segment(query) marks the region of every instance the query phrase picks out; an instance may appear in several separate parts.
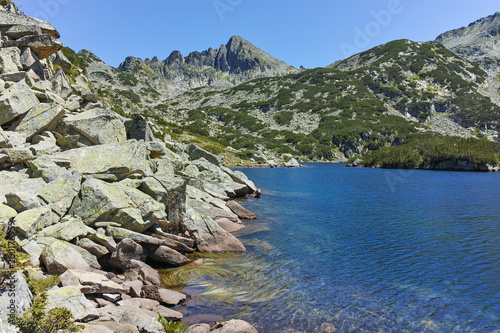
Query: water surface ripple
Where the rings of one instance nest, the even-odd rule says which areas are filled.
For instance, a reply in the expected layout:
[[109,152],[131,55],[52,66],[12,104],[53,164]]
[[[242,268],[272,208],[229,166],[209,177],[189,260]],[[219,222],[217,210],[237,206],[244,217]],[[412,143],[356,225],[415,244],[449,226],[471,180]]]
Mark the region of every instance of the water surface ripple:
[[420,171],[407,171],[349,168],[342,165],[308,164],[308,168],[292,169],[244,169],[245,173],[263,190],[263,198],[246,200],[241,203],[258,215],[259,219],[237,234],[249,249],[245,254],[207,258],[207,264],[225,269],[227,274],[216,276],[197,275],[188,281],[185,291],[194,295],[193,299],[181,308],[187,319],[217,318],[211,314],[222,315],[226,320],[235,317],[250,321],[262,332],[332,332],[334,327],[340,332],[500,332],[500,174]]

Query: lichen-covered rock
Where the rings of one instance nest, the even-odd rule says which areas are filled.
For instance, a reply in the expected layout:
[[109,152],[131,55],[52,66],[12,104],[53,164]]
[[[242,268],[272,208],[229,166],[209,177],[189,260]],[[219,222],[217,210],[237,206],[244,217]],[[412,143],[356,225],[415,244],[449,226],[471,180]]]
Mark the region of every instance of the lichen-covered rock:
[[16,47],[5,47],[0,49],[0,74],[6,73],[15,72],[22,69],[20,54],[20,50]]
[[117,240],[130,239],[136,242],[141,243],[158,245],[158,246],[163,244],[163,241],[160,239],[136,232],[126,229],[111,226],[106,229],[107,234]]
[[18,132],[20,132],[26,135],[29,140],[35,135],[45,130],[53,130],[57,124],[62,118],[64,114],[63,108],[59,105],[54,103],[50,104],[42,103],[30,109],[15,129]]
[[119,270],[123,271],[132,267],[131,260],[145,261],[147,257],[147,253],[143,247],[139,244],[130,239],[124,239],[118,243],[116,249],[113,253],[111,257],[108,261],[109,265]]
[[79,217],[68,217],[61,222],[43,229],[37,233],[38,236],[43,237],[52,237],[61,240],[69,242],[76,238],[84,237],[91,233],[96,232],[84,224]]
[[19,316],[23,316],[26,311],[31,305],[32,294],[26,281],[22,275],[18,272],[15,272],[10,278],[6,279],[0,287],[0,322],[6,322],[9,315],[15,313]]
[[257,218],[257,216],[256,215],[245,208],[241,206],[241,205],[234,201],[226,201],[226,206],[230,208],[233,213],[237,215],[240,219],[245,219],[252,220]]
[[148,245],[146,246],[148,254],[148,257],[155,261],[159,262],[164,263],[171,266],[178,267],[189,263],[189,259],[177,251],[166,246],[162,245],[158,246],[152,245]]
[[94,255],[98,259],[107,254],[110,252],[105,246],[98,244],[95,242],[87,238],[82,238],[77,241],[77,246],[78,246],[86,250],[90,253]]
[[41,230],[46,226],[51,225],[54,221],[54,216],[53,216],[50,208],[46,207],[37,208],[28,210],[21,213],[15,217],[14,222],[14,227],[17,233],[25,237],[29,237],[33,235],[37,232]]
[[258,332],[252,325],[245,321],[241,320],[232,319],[232,320],[222,323],[222,327],[214,329],[210,332],[221,333],[232,333],[236,332],[241,333],[258,333]]
[[54,161],[62,163],[69,163],[72,169],[76,170],[85,175],[93,175],[106,174],[115,175],[119,178],[123,178],[127,176],[135,173],[143,175],[151,173],[150,166],[147,159],[147,148],[144,142],[138,142],[134,140],[130,140],[124,142],[79,148],[66,151],[53,156]]
[[25,82],[18,82],[13,85],[2,93],[0,96],[0,126],[16,118],[17,117],[26,113],[32,108],[38,105],[39,101],[32,90],[28,86]]
[[220,166],[220,161],[218,157],[211,153],[193,144],[189,144],[186,148],[186,152],[188,153],[191,160],[196,160],[202,158],[204,158],[211,163],[217,166]]
[[70,135],[78,134],[83,136],[94,144],[96,145],[121,142],[127,140],[125,127],[119,115],[110,110],[100,109],[93,109],[74,115],[70,115],[64,118],[63,125],[65,134]]
[[7,26],[22,25],[26,26],[33,25],[40,27],[43,33],[47,33],[51,35],[56,38],[60,38],[60,35],[54,27],[49,23],[42,20],[31,17],[19,12],[0,11],[0,26]]
[[104,275],[77,269],[69,269],[58,277],[62,286],[76,286],[82,293],[87,294],[118,293],[127,293],[128,289],[125,287],[110,280]]
[[110,184],[100,180],[89,178],[81,185],[80,194],[76,197],[69,213],[81,217],[85,224],[92,225],[96,222],[101,221],[109,221],[119,223],[123,228],[134,231],[141,232],[145,231],[159,220],[166,216],[164,205],[156,201],[139,190],[118,183]]
[[72,247],[70,243],[54,239],[54,241],[46,245],[42,252],[41,257],[45,266],[50,274],[55,274],[59,275],[63,273],[68,269],[79,269],[89,271],[90,267],[81,254]]
[[54,308],[64,307],[70,310],[75,320],[85,322],[99,318],[99,314],[92,304],[78,288],[73,286],[68,286],[60,288],[55,287],[47,292],[47,304],[44,311],[48,311]]
[[181,293],[163,288],[159,288],[158,286],[142,286],[142,293],[143,297],[155,300],[167,305],[173,306],[178,304],[186,299],[186,295]]

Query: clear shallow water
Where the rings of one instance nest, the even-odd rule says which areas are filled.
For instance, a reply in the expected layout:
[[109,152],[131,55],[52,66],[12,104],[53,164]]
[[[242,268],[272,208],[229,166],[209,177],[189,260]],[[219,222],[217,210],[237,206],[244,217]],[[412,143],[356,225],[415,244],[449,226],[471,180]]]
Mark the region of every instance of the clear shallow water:
[[247,169],[243,170],[263,191],[262,199],[248,199],[241,203],[259,216],[257,221],[247,222],[248,227],[237,235],[247,246],[247,253],[206,257],[206,268],[213,269],[211,274],[192,274],[184,290],[194,296],[189,303],[179,308],[185,315],[186,321],[223,319],[235,318],[244,319],[252,323],[262,332],[330,332],[334,326],[340,332],[500,332],[500,174],[366,169],[327,164],[308,164],[308,168],[290,169]]

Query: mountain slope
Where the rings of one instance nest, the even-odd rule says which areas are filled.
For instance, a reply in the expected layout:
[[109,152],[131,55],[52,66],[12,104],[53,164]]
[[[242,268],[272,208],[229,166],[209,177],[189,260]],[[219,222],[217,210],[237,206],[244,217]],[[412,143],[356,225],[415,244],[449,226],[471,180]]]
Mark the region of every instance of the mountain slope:
[[500,106],[500,11],[492,15],[478,20],[465,27],[446,32],[438,36],[436,40],[458,55],[464,58],[479,64],[489,75],[490,81],[493,87],[490,91],[490,97]]

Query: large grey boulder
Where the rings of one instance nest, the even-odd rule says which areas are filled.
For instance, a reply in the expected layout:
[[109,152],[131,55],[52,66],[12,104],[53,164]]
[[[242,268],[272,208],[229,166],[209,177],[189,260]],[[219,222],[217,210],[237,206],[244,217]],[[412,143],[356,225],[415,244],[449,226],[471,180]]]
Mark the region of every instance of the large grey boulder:
[[143,247],[139,244],[130,239],[124,239],[117,244],[117,247],[108,261],[108,262],[112,267],[123,271],[132,267],[131,260],[145,261],[147,257],[147,253]]
[[78,246],[86,250],[93,255],[98,259],[102,257],[110,252],[106,247],[97,243],[93,241],[88,238],[82,238],[77,241],[77,246]]
[[[30,178],[27,174],[23,173],[3,171],[0,171],[0,184],[3,186],[0,186],[0,203],[7,203],[7,199],[6,196],[11,193],[24,193],[23,198],[31,198],[34,199],[29,201],[35,200],[38,193],[42,190],[46,183],[42,179],[36,178]],[[10,205],[8,205],[15,209],[17,208]]]
[[0,126],[0,148],[12,148],[14,147],[23,146],[26,142],[27,137],[24,134],[16,132],[8,131],[3,131]]
[[148,124],[147,120],[144,116],[137,114],[133,114],[130,118],[126,120],[125,125],[126,126],[127,138],[130,139],[143,140],[147,142],[154,140],[154,136],[152,131]]
[[119,293],[127,293],[128,289],[122,285],[121,285],[110,280],[105,276],[101,274],[77,269],[69,269],[58,277],[62,286],[76,286],[82,293],[87,294]]
[[164,205],[156,201],[151,197],[136,189],[117,183],[110,184],[100,180],[89,178],[81,185],[80,194],[76,197],[69,213],[81,217],[85,224],[92,225],[96,222],[103,221],[118,222],[123,228],[139,232],[143,232],[153,225],[159,220],[166,216]]
[[[97,309],[101,317],[97,322],[102,323],[109,327],[107,323],[114,322],[124,325],[131,325],[137,328],[139,333],[163,333],[165,332],[161,324],[157,321],[158,315],[157,313],[144,309],[137,306],[129,305],[117,306],[113,305],[109,305],[102,308]],[[122,333],[121,326],[118,326]],[[109,326],[112,327],[116,326]]]
[[56,72],[50,79],[51,85],[52,83],[51,91],[55,94],[64,99],[68,98],[71,95],[73,91],[72,87],[64,73],[61,69],[57,69]]
[[182,220],[182,217],[185,212],[186,194],[186,182],[183,178],[162,174],[155,174],[154,176],[145,178],[142,181],[139,189],[156,200],[164,204],[166,208],[167,216],[169,223],[168,225],[162,226],[165,231],[180,232],[180,224]]
[[54,103],[50,104],[42,103],[30,109],[26,115],[23,118],[20,123],[16,126],[15,130],[24,134],[27,136],[28,140],[32,138],[35,134],[39,134],[44,130],[53,130],[57,124],[62,118],[64,114],[63,108],[59,105]]
[[54,216],[53,216],[50,208],[46,207],[37,208],[24,211],[17,215],[14,220],[14,227],[17,233],[25,237],[29,237],[41,230],[46,226],[51,225],[54,221]]
[[30,291],[29,287],[24,278],[19,272],[15,272],[11,277],[6,279],[0,287],[0,322],[6,323],[9,315],[16,313],[18,316],[22,316],[31,305],[32,294]]
[[26,26],[33,25],[40,27],[43,33],[47,33],[51,35],[56,38],[60,38],[60,35],[54,27],[49,23],[42,20],[31,17],[19,12],[0,11],[0,27],[8,27],[16,25],[22,25]]
[[231,200],[226,202],[226,206],[230,208],[233,213],[237,215],[240,219],[244,219],[251,220],[255,219],[258,217],[256,215],[245,208],[238,203],[234,201]]
[[125,127],[119,115],[110,110],[102,109],[94,109],[65,117],[60,127],[66,135],[73,135],[75,134],[83,136],[93,144],[96,145],[121,142],[127,140],[127,137]]
[[13,39],[18,39],[25,36],[32,35],[41,35],[42,31],[40,27],[35,25],[14,25],[9,28],[9,29],[5,31],[5,35],[10,38]]
[[16,72],[22,69],[21,61],[20,54],[21,56],[20,50],[16,47],[5,47],[0,49],[0,74]]
[[200,214],[190,207],[188,207],[186,214],[183,220],[183,225],[185,228],[196,241],[197,248],[202,252],[241,252],[246,251],[245,246],[234,236],[224,230],[211,218]]
[[106,233],[110,236],[114,238],[115,240],[119,240],[130,239],[138,243],[152,244],[157,245],[161,245],[165,242],[158,238],[152,237],[145,234],[140,233],[136,232],[130,230],[117,227],[110,226],[106,228]]
[[42,252],[41,257],[43,262],[49,273],[59,275],[70,269],[79,269],[87,271],[90,271],[90,266],[80,253],[72,247],[70,243],[58,240],[54,240],[54,241],[46,245]]
[[147,148],[144,142],[138,142],[134,140],[130,140],[124,142],[87,147],[69,150],[52,156],[52,159],[57,163],[69,163],[72,169],[76,170],[85,175],[113,175],[121,179],[129,175],[136,173],[142,175],[151,173],[150,166],[147,160]]
[[186,151],[191,159],[192,160],[196,160],[200,158],[204,158],[211,163],[217,166],[220,166],[220,162],[219,158],[215,155],[191,143],[186,147]]
[[48,311],[54,308],[64,307],[70,310],[75,320],[85,322],[99,318],[99,314],[92,304],[78,288],[74,286],[67,286],[59,288],[55,287],[47,292],[47,304],[44,311]]
[[61,222],[43,229],[36,234],[40,237],[52,237],[61,240],[69,242],[76,238],[86,237],[88,234],[95,233],[92,229],[86,226],[79,217],[67,217]]
[[32,108],[38,105],[39,101],[32,90],[28,86],[25,82],[18,82],[13,85],[2,93],[0,96],[0,126],[28,112]]

